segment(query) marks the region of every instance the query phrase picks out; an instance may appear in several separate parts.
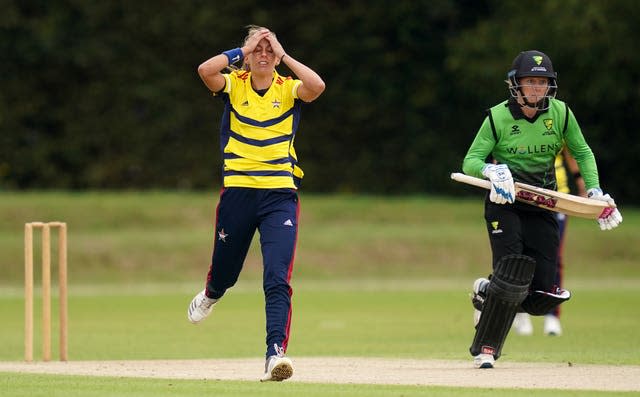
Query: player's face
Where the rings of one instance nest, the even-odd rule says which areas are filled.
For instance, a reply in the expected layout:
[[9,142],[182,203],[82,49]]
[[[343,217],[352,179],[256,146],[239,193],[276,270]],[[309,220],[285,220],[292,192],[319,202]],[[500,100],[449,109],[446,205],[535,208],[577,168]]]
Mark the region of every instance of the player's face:
[[252,72],[267,72],[271,73],[275,66],[275,55],[271,46],[268,40],[262,38],[254,50],[251,55],[251,60],[250,67]]
[[519,79],[519,83],[523,97],[525,97],[529,103],[536,103],[544,99],[549,89],[549,79],[546,77],[538,77],[526,76]]

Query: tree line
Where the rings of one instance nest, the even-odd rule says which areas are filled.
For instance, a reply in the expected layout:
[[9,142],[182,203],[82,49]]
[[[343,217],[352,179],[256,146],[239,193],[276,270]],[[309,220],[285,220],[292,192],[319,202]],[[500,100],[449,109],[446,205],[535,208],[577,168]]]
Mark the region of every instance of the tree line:
[[449,173],[460,169],[462,158],[482,121],[485,109],[508,97],[504,77],[514,57],[522,50],[537,49],[549,54],[558,73],[558,98],[569,102],[597,159],[603,188],[623,203],[640,203],[640,178],[629,178],[625,171],[633,168],[640,145],[635,136],[640,100],[640,53],[632,50],[640,35],[640,6],[633,0],[604,1],[598,0],[540,0],[531,12],[522,12],[522,2],[489,0],[379,1],[280,1],[277,7],[248,0],[229,2],[197,1],[126,1],[88,2],[73,0],[29,1],[7,0],[0,18],[0,73],[0,189],[210,189],[220,185],[220,160],[218,134],[222,103],[205,89],[196,72],[197,66],[211,56],[242,44],[248,23],[266,26],[276,32],[285,50],[317,71],[328,85],[324,94],[310,106],[304,106],[296,147],[305,176],[304,191],[391,194],[462,194],[470,192],[449,181]]

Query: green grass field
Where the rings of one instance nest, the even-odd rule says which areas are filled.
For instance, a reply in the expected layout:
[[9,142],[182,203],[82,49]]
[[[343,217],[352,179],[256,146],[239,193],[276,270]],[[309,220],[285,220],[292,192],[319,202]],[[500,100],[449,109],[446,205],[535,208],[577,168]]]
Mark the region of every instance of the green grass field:
[[[123,360],[257,357],[263,355],[264,319],[261,286],[261,261],[257,244],[253,246],[239,283],[217,307],[214,320],[195,327],[186,321],[186,308],[194,293],[203,285],[211,249],[212,224],[217,195],[210,193],[1,193],[0,200],[0,303],[2,314],[0,361],[21,361],[23,356],[23,300],[22,296],[23,222],[38,220],[64,220],[69,226],[70,360]],[[457,199],[425,197],[314,196],[302,195],[301,227],[294,277],[294,315],[289,356],[348,356],[470,360],[467,350],[473,335],[468,293],[473,280],[489,272],[489,247],[483,227],[481,199]],[[601,232],[594,221],[571,219],[566,245],[566,287],[573,292],[573,299],[564,306],[562,338],[541,336],[541,319],[533,319],[537,333],[531,337],[509,336],[502,359],[517,362],[542,362],[629,365],[640,365],[640,339],[636,336],[640,323],[637,294],[640,287],[639,246],[640,210],[622,207],[624,222],[616,231]],[[324,385],[289,382],[265,385],[251,382],[234,382],[101,378],[0,373],[0,393],[4,396],[192,395],[199,393],[236,396],[257,395],[417,396],[514,395],[622,395],[626,393],[534,390],[503,390],[402,386]]]

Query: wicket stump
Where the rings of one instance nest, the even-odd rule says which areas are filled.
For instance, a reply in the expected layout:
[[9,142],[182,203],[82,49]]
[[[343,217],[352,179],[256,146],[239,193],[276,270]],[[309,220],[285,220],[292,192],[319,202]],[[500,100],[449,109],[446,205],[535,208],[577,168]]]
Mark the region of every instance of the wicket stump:
[[66,222],[30,222],[25,224],[24,234],[25,250],[25,361],[29,362],[33,361],[33,330],[34,326],[33,311],[34,278],[33,263],[33,228],[42,228],[42,312],[43,361],[51,361],[51,228],[58,228],[58,264],[59,314],[59,337],[60,361],[67,361],[68,316],[67,303],[67,233]]

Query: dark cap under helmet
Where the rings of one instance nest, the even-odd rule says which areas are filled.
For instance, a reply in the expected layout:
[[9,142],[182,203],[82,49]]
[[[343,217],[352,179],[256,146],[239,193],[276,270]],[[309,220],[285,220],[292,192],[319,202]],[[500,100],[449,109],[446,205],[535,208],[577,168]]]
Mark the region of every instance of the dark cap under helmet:
[[514,60],[507,76],[512,96],[516,97],[519,88],[518,79],[522,77],[545,77],[549,78],[549,88],[548,97],[554,98],[557,90],[557,74],[554,70],[551,60],[547,55],[542,52],[535,50],[522,51]]

